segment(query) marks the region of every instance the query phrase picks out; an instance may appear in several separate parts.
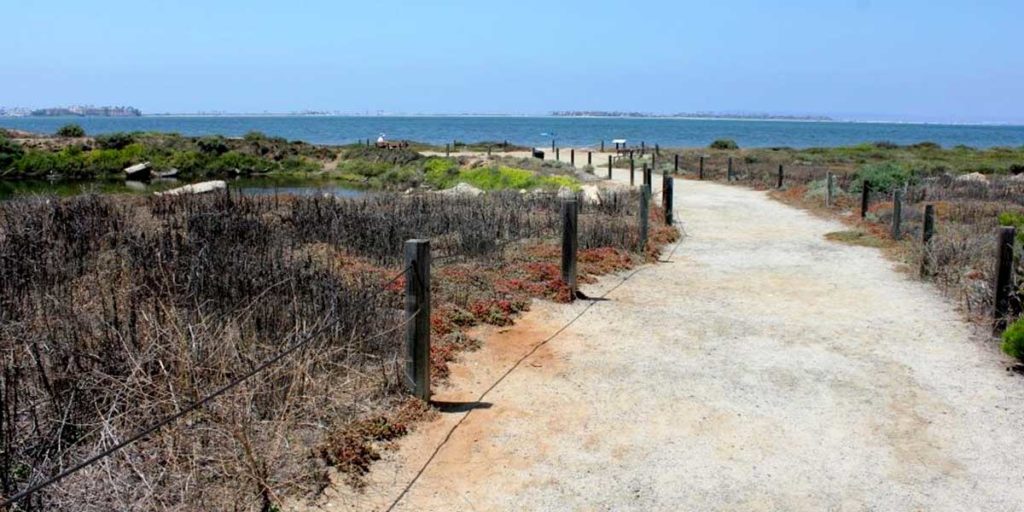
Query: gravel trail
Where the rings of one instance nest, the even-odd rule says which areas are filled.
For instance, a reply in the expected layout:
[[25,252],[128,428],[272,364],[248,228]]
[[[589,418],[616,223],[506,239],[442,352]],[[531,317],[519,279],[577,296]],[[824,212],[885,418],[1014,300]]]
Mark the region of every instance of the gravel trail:
[[[905,277],[876,250],[827,242],[822,235],[844,227],[770,200],[764,193],[710,183],[678,180],[676,187],[677,215],[687,235],[668,262],[645,267],[623,283],[620,275],[583,289],[590,297],[608,293],[608,301],[565,305],[540,304],[511,330],[487,332],[485,347],[455,366],[450,385],[436,392],[447,413],[408,436],[371,471],[365,489],[356,491],[337,484],[319,505],[318,510],[385,510],[401,495],[393,510],[751,510],[1010,511],[1024,508],[1024,379],[1005,370],[1009,362],[986,335],[975,331],[934,288]],[[477,405],[473,402],[517,360],[583,311],[578,321],[524,360]],[[401,493],[456,424],[462,421],[406,494]]]

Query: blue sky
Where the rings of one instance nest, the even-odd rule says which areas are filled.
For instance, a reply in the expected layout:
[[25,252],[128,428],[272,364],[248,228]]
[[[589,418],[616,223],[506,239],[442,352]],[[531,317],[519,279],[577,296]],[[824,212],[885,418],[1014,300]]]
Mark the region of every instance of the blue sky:
[[0,105],[37,107],[72,104],[130,104],[149,112],[283,112],[309,109],[354,112],[461,113],[544,113],[554,110],[622,110],[666,113],[697,111],[823,114],[849,118],[929,121],[1024,122],[1024,45],[1019,38],[1024,6],[1020,0],[883,0],[565,1],[305,1],[219,0],[136,1],[3,0],[0,42]]

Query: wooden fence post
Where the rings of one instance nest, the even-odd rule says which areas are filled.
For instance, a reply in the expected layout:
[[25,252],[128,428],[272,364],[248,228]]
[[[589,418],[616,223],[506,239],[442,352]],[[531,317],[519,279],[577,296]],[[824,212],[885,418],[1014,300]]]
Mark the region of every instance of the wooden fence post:
[[998,333],[1006,328],[1007,320],[1011,310],[1011,300],[1014,290],[1013,268],[1014,264],[1014,246],[1016,235],[1016,228],[1000,227],[997,240],[997,268],[995,288],[994,317],[994,330]]
[[893,240],[900,240],[902,235],[901,231],[902,213],[903,191],[901,188],[894,191],[893,202],[892,236]]
[[861,212],[861,219],[866,219],[867,212],[869,207],[870,195],[870,182],[866,180],[862,182]]
[[923,223],[923,238],[922,259],[920,273],[921,277],[927,277],[931,271],[931,253],[932,247],[931,243],[934,233],[935,210],[933,204],[926,204],[925,209]]
[[630,159],[630,186],[633,186],[635,183],[635,162],[631,154]]
[[784,168],[783,164],[780,164],[778,170],[778,180],[777,187],[778,189],[782,189],[784,184]]
[[640,196],[640,209],[639,213],[640,233],[638,251],[639,253],[643,253],[646,248],[649,229],[649,205],[651,193],[650,189],[642,186]]
[[610,181],[613,177],[612,175],[613,163],[613,159],[612,155],[608,155],[608,178]]
[[487,148],[487,156],[490,157],[492,153],[492,149],[491,145],[488,145]]
[[600,151],[603,152],[605,151],[605,141],[603,140],[601,140],[600,147]]
[[704,177],[704,169],[705,157],[700,155],[699,160],[699,170],[698,179],[703,181]]
[[551,144],[552,151],[554,151],[556,150],[556,146],[555,141],[553,138]]
[[833,174],[830,172],[826,172],[826,207],[832,207],[834,199],[833,195],[834,193],[833,182]]
[[652,169],[648,166],[646,162],[642,165],[642,174],[643,184],[645,187],[652,188]]
[[679,154],[675,154],[674,159],[674,167],[673,174],[678,174],[679,172]]
[[557,147],[553,150],[555,151],[556,161],[560,161],[560,148],[557,148]]
[[405,242],[405,262],[408,269],[405,274],[405,315],[407,324],[406,329],[406,361],[405,368],[406,384],[413,395],[422,400],[428,401],[431,395],[430,384],[430,319],[431,313],[430,270],[431,264],[430,241],[423,239],[413,239]]
[[578,285],[577,280],[577,254],[578,240],[577,236],[578,204],[577,200],[571,199],[562,201],[562,248],[561,271],[562,280],[569,286],[571,293],[571,299],[575,298]]
[[644,141],[641,141],[640,155],[641,157],[644,156],[646,148],[645,143]]
[[660,148],[659,144],[656,143],[655,146],[655,151],[654,155],[656,156],[660,156]]
[[667,176],[663,178],[662,202],[665,212],[665,221],[666,225],[672,226],[674,222],[673,211],[673,206],[674,178],[671,176]]
[[733,180],[733,176],[734,172],[733,167],[733,158],[729,156],[728,161],[727,178],[727,182],[732,182]]
[[570,148],[570,163],[572,167],[575,167],[575,152],[574,148]]
[[592,166],[592,151],[589,151],[588,149],[587,156],[587,164],[588,166]]
[[449,157],[450,155],[450,145],[446,143],[446,147],[445,151],[446,157]]

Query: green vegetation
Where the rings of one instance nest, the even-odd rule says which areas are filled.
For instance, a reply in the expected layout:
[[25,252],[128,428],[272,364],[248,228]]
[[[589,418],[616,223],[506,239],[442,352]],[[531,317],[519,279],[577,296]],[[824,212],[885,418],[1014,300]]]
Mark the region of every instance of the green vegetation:
[[28,179],[50,176],[61,176],[71,180],[123,178],[123,168],[146,161],[151,162],[158,172],[177,169],[182,177],[187,179],[196,178],[275,173],[311,173],[322,171],[322,160],[333,158],[334,154],[329,150],[302,144],[289,143],[283,139],[265,138],[251,135],[242,140],[213,137],[191,138],[173,134],[131,133],[113,133],[96,137],[92,142],[49,140],[50,146],[25,148],[7,139],[0,140],[0,177]]
[[0,135],[0,176],[4,176],[4,171],[10,168],[15,162],[21,158],[24,153],[24,151],[21,146],[2,135]]
[[999,214],[998,221],[1001,226],[1010,226],[1016,228],[1016,241],[1020,244],[1024,244],[1024,213],[1018,212],[1006,211]]
[[851,188],[853,192],[860,192],[864,182],[869,182],[872,190],[878,192],[888,192],[909,182],[913,179],[913,174],[909,171],[897,164],[891,163],[884,163],[880,164],[869,164],[861,166],[854,175],[854,182]]
[[74,124],[68,124],[63,126],[57,130],[56,135],[60,137],[71,138],[77,138],[84,137],[86,134],[84,129],[80,125]]
[[554,190],[564,187],[578,189],[579,186],[575,179],[567,176],[544,176],[531,171],[509,167],[500,166],[498,167],[484,167],[462,170],[452,181],[434,185],[440,188],[447,188],[458,183],[463,182],[483,190],[489,191],[506,189],[521,190],[543,189]]
[[739,148],[738,144],[734,140],[730,139],[717,139],[711,143],[709,147],[712,149],[730,150],[734,150]]
[[1020,318],[1009,326],[1002,336],[1002,348],[1003,352],[1010,356],[1024,361],[1024,318]]
[[986,174],[997,174],[1012,173],[1011,169],[1024,164],[1024,148],[1013,148],[997,147],[985,149],[977,149],[961,145],[946,149],[929,142],[900,146],[885,142],[828,148],[812,148],[800,150],[782,149],[776,151],[764,150],[751,150],[755,153],[773,153],[776,158],[785,158],[817,165],[860,165],[874,163],[894,163],[923,175],[946,173],[961,173],[980,172]]
[[97,146],[102,149],[115,149],[120,150],[135,142],[135,137],[131,134],[120,132],[97,136],[95,139]]
[[546,175],[529,170],[503,165],[465,169],[459,169],[454,160],[445,158],[431,158],[424,164],[424,181],[436,189],[450,188],[460,183],[466,183],[482,190],[490,191],[507,189],[518,190],[524,189],[528,190],[537,189],[556,190],[562,187],[578,189],[579,185],[575,178],[565,175]]

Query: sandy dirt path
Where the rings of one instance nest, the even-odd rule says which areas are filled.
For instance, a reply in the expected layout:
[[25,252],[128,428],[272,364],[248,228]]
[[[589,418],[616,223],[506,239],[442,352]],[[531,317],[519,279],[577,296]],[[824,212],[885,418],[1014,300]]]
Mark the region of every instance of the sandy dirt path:
[[[612,276],[584,290],[591,297],[607,293],[608,301],[564,306],[541,303],[514,328],[489,335],[485,347],[455,366],[451,384],[437,392],[436,400],[448,402],[440,419],[422,426],[373,468],[363,491],[339,485],[327,493],[317,510],[386,510],[401,496],[393,510],[745,510],[881,510],[1011,511],[1024,509],[1024,380],[1004,369],[1008,363],[989,338],[973,330],[933,288],[902,276],[876,250],[827,242],[822,236],[843,226],[772,201],[762,193],[710,183],[677,181],[677,217],[688,235],[668,262],[645,267],[627,280]],[[516,360],[534,351],[478,404],[474,403]],[[534,348],[582,312],[582,317],[548,343]],[[414,482],[415,476],[450,432],[448,439]]]

